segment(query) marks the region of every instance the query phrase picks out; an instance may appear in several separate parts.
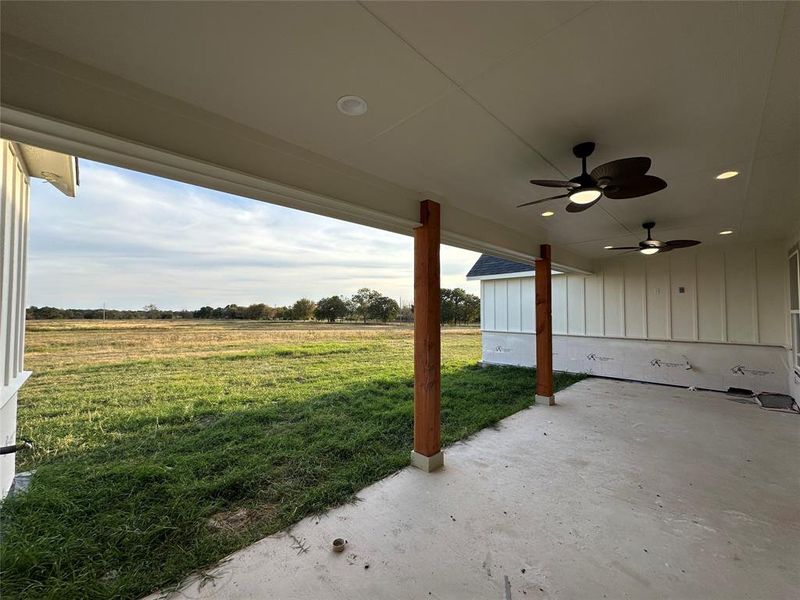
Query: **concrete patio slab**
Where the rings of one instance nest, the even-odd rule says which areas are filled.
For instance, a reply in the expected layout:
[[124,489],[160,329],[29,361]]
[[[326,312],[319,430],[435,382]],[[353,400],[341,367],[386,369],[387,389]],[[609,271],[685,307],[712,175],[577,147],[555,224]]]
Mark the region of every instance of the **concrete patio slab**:
[[[269,537],[231,556],[204,583],[196,578],[169,598],[213,599],[464,599],[579,598],[692,599],[796,598],[800,583],[800,417],[730,400],[724,394],[591,378],[560,392],[557,406],[533,406],[447,450],[447,465],[433,474],[409,468],[361,491],[359,502],[298,523],[290,533]],[[343,553],[331,552],[330,543],[336,536],[349,540]],[[296,540],[303,540],[309,551],[298,554]]]

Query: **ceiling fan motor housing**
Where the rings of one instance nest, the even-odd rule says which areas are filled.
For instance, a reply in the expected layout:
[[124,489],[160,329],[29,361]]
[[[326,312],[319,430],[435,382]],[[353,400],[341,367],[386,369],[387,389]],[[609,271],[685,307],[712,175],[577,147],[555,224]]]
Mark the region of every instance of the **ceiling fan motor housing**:
[[584,142],[579,144],[578,144],[573,147],[573,153],[577,158],[582,159],[587,157],[591,155],[594,151],[596,146],[594,142]]
[[660,248],[666,245],[665,243],[657,240],[653,240],[651,236],[651,229],[655,226],[655,222],[649,221],[642,224],[642,227],[647,230],[647,239],[638,243],[641,248]]

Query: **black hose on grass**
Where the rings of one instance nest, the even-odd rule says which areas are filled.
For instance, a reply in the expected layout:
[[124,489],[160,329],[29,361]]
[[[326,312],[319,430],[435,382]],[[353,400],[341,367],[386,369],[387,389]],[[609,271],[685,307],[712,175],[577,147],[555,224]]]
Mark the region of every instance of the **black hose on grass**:
[[21,450],[32,449],[34,444],[28,440],[23,440],[17,444],[6,446],[0,447],[0,455],[4,455],[11,454],[15,453]]

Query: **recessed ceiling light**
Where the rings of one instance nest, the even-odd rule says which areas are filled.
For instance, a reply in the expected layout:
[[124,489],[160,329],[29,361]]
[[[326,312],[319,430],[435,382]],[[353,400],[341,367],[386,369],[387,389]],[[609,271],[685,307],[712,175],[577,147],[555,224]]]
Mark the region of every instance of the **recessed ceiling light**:
[[546,211],[541,214],[544,217],[550,217],[554,215],[555,213],[552,211]]
[[359,116],[365,114],[367,111],[367,103],[363,98],[353,95],[347,95],[337,99],[337,107],[339,111],[348,116]]
[[733,178],[739,174],[738,171],[725,171],[716,176],[716,179],[721,180]]
[[723,230],[719,232],[719,235],[729,235],[733,233],[733,231],[731,230]]
[[608,246],[604,246],[604,249],[613,249],[614,247],[610,245],[606,245]]

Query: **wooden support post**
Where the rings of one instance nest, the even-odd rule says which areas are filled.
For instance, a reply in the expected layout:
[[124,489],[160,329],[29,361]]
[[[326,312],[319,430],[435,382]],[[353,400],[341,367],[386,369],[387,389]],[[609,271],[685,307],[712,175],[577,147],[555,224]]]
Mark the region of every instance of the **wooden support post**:
[[555,405],[555,399],[553,391],[552,325],[551,290],[551,248],[549,244],[540,245],[540,258],[535,261],[535,294],[536,316],[536,360],[537,376],[535,397],[537,402]]
[[426,199],[420,203],[420,226],[414,232],[414,446],[412,454],[412,464],[426,471],[432,471],[442,466],[443,460],[440,445],[441,348],[440,343],[440,204]]

